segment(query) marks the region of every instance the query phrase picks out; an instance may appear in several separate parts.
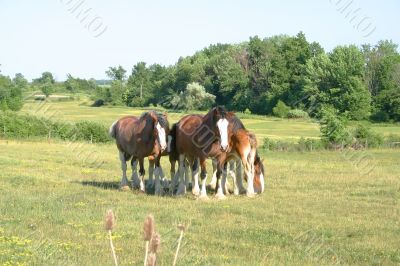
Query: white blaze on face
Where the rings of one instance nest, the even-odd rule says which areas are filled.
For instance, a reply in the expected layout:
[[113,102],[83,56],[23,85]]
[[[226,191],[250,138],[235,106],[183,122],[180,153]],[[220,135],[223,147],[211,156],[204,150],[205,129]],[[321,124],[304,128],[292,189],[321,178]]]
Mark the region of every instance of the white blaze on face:
[[163,150],[165,150],[167,146],[166,142],[166,138],[165,129],[159,124],[161,123],[157,123],[156,126],[156,128],[158,132],[159,144],[160,142],[161,150],[165,151]]
[[264,175],[261,173],[260,177],[261,191],[259,191],[259,193],[263,193],[264,191]]
[[220,119],[217,123],[217,126],[219,130],[220,134],[221,148],[225,151],[228,147],[228,127],[229,121],[228,123],[227,119],[223,118],[224,119]]

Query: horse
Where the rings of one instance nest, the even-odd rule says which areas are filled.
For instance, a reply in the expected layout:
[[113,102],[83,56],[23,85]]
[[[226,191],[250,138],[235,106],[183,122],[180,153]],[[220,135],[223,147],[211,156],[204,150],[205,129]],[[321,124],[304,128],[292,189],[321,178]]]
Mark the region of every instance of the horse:
[[[233,194],[238,195],[246,192],[243,183],[243,177],[242,172],[243,174],[242,161],[238,158],[234,158],[225,163],[224,167],[223,178],[228,178],[226,177],[231,176],[233,181]],[[254,179],[253,183],[255,192],[258,193],[264,193],[264,166],[260,157],[257,152],[254,162]],[[217,178],[216,174],[217,170],[217,162],[214,160],[212,160],[213,174],[212,179],[209,185],[211,188],[216,189],[217,182]],[[225,187],[224,189],[226,194],[229,194],[228,187],[228,183],[225,179]]]
[[[136,188],[139,184],[140,191],[145,192],[144,179],[145,174],[144,165],[144,158],[146,157],[153,156],[156,160],[156,166],[155,171],[156,181],[155,188],[157,193],[161,190],[161,186],[159,178],[162,171],[159,161],[162,152],[167,148],[166,131],[165,129],[168,124],[168,120],[164,117],[154,111],[144,112],[139,118],[132,116],[124,117],[114,122],[110,128],[109,135],[116,140],[116,144],[119,151],[119,157],[121,162],[122,176],[120,187],[123,190],[129,189],[128,182],[126,174],[127,168],[126,162],[131,159],[132,173],[132,186]],[[136,169],[137,161],[139,161],[139,168],[140,180],[134,170]]]
[[[207,199],[206,184],[206,179],[207,175],[206,166],[206,158],[216,158],[218,162],[218,169],[217,174],[220,174],[225,158],[225,154],[229,147],[229,136],[228,127],[229,123],[226,117],[227,111],[222,107],[214,107],[205,116],[197,115],[188,115],[183,117],[178,123],[176,127],[176,148],[179,155],[179,177],[180,181],[177,195],[184,193],[186,187],[184,177],[185,161],[194,162],[199,159],[201,170],[201,190],[199,189],[198,178],[198,167],[194,167],[193,171],[194,181],[192,193],[196,195],[200,195],[201,199]],[[216,195],[217,199],[221,194]]]
[[[242,162],[245,169],[245,179],[248,183],[248,188],[246,192],[249,196],[253,196],[253,193],[262,193],[264,190],[264,166],[261,159],[257,153],[256,146],[257,148],[257,141],[254,134],[244,129],[239,129],[232,135],[231,142],[232,148],[229,153],[228,152],[226,161],[235,161],[240,174],[233,179],[234,185],[234,194],[236,195],[243,191],[244,189],[242,181],[241,168]],[[225,170],[221,182],[221,189],[226,191],[228,193],[226,189],[226,181],[227,173]],[[225,162],[224,169],[226,170],[227,166]],[[216,176],[218,182],[218,174]],[[253,179],[249,179],[250,176]]]

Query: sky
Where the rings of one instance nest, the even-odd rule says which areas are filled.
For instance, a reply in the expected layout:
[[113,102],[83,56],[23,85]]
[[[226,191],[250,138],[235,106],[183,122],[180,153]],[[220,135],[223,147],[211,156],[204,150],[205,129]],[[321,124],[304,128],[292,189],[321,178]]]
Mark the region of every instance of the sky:
[[137,1],[119,0],[112,1],[100,0],[45,0],[39,1],[17,0],[0,0],[0,74],[12,76],[20,72],[29,80],[39,77],[43,71],[51,71],[58,81],[65,80],[68,73],[78,77],[102,79],[106,78],[105,71],[111,66],[121,65],[130,73],[133,65],[141,61],[166,65],[174,64],[182,56],[188,56],[212,44],[221,43],[236,43],[247,41],[249,37],[257,35],[261,38],[282,34],[294,35],[303,30],[309,42],[317,41],[328,51],[339,45],[355,44],[360,45],[365,43],[376,44],[379,40],[388,39],[400,45],[400,34],[398,18],[400,11],[400,1],[392,0],[371,1],[341,0],[306,0],[302,1],[288,0],[277,1],[239,0],[170,0],[166,1],[156,0]]

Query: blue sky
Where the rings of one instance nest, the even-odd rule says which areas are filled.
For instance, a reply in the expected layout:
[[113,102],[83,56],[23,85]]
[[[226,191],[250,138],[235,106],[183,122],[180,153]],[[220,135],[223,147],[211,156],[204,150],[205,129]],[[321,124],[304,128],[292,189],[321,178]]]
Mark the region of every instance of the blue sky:
[[[67,73],[80,77],[101,79],[105,77],[105,71],[109,66],[122,65],[130,72],[133,65],[139,61],[169,65],[175,63],[180,56],[190,55],[210,44],[221,43],[236,43],[247,40],[251,36],[266,37],[279,34],[294,35],[300,31],[304,32],[309,41],[317,41],[328,51],[340,44],[358,44],[369,43],[373,44],[382,39],[390,39],[400,45],[400,34],[398,16],[400,9],[400,1],[314,0],[297,1],[291,0],[276,1],[236,0],[216,0],[192,1],[176,0],[162,1],[158,0],[142,1],[46,0],[40,1],[16,0],[0,0],[0,69],[2,74],[12,76],[19,71],[29,79],[37,77],[44,71],[51,71],[58,80],[64,80]],[[336,10],[348,6],[344,12]],[[80,22],[86,14],[87,18]]]

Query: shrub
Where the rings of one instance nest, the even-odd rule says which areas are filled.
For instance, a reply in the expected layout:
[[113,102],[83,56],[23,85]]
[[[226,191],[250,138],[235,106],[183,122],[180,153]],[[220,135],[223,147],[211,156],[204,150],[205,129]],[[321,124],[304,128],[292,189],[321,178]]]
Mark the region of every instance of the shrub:
[[389,121],[390,117],[389,118],[389,114],[384,111],[379,111],[370,116],[371,120],[378,122],[385,122]]
[[283,118],[287,117],[288,112],[290,111],[290,107],[289,107],[283,102],[279,100],[275,107],[273,109],[273,114],[278,117]]
[[76,132],[76,139],[79,140],[89,140],[92,142],[105,142],[109,141],[109,137],[107,132],[107,128],[102,125],[95,122],[89,121],[82,121],[75,124]]
[[244,114],[249,115],[251,114],[251,110],[250,112],[249,108],[247,108],[244,110]]
[[298,109],[292,109],[294,110],[289,110],[287,114],[287,118],[296,119],[304,119],[309,118],[309,117],[308,113],[302,110]]
[[379,147],[383,142],[383,135],[372,131],[371,128],[360,124],[360,126],[359,124],[355,130],[354,135],[354,136],[356,140],[356,145],[359,146],[367,148],[369,147],[373,148],[375,147]]
[[22,138],[41,137],[46,138],[50,137],[73,141],[78,140],[96,142],[107,142],[111,140],[108,136],[106,127],[95,122],[89,121],[84,121],[76,123],[61,122],[57,122],[44,118],[28,115],[23,115],[10,112],[0,112],[0,136],[11,138]]
[[301,137],[299,140],[297,148],[297,150],[302,151],[308,151],[321,150],[326,148],[324,144],[321,140],[317,139],[314,139]]
[[100,107],[104,105],[105,103],[103,99],[98,99],[96,100],[95,100],[93,104],[90,106],[95,107]]
[[339,145],[344,146],[351,144],[352,138],[350,133],[345,126],[345,122],[344,118],[338,115],[338,111],[330,107],[323,107],[321,111],[320,130],[322,136],[322,140],[328,144],[335,147]]

